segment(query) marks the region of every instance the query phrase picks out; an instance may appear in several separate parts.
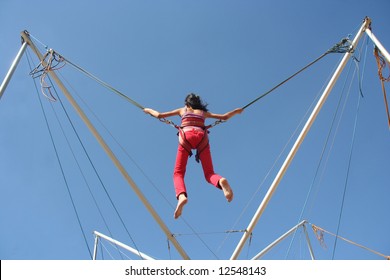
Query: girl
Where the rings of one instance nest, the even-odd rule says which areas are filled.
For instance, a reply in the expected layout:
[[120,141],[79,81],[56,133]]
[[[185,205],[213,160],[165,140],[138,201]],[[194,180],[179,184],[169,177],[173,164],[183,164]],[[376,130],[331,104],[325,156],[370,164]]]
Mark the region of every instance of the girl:
[[233,197],[233,192],[227,180],[214,172],[208,139],[207,135],[208,133],[205,127],[205,119],[210,118],[219,119],[225,121],[237,114],[242,113],[243,109],[239,108],[224,114],[215,114],[208,111],[207,106],[198,95],[191,93],[185,98],[185,107],[176,109],[172,111],[161,113],[155,110],[145,107],[144,112],[160,119],[177,115],[181,116],[181,125],[179,129],[179,143],[174,171],[174,184],[176,196],[178,203],[174,215],[175,220],[181,215],[183,207],[187,202],[187,193],[184,181],[188,157],[192,155],[191,149],[197,149],[197,160],[201,161],[202,166],[205,178],[207,182],[222,190],[228,202],[232,201]]

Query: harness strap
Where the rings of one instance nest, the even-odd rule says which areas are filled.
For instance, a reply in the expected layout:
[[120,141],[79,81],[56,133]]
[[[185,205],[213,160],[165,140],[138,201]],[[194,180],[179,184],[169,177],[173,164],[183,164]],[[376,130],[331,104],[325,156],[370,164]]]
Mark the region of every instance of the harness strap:
[[200,159],[200,155],[209,145],[209,140],[208,135],[209,131],[207,130],[206,129],[203,137],[201,141],[198,145],[197,148],[197,152],[195,158],[195,159],[199,164]]
[[203,119],[187,118],[188,119],[183,119],[181,125],[181,127],[190,126],[203,127],[204,125],[204,121]]
[[[197,150],[197,152],[195,156],[195,160],[199,163],[200,159],[200,155],[204,150],[204,149],[208,147],[209,143],[208,135],[209,131],[207,129],[203,130],[205,131],[204,135],[202,139],[196,148]],[[179,144],[188,152],[190,157],[193,155],[192,150],[191,144],[188,141],[185,136],[185,133],[181,127],[177,127],[179,132],[178,131],[179,140]]]
[[178,131],[179,140],[179,144],[188,152],[190,157],[193,155],[191,146],[187,139],[186,140],[185,133],[181,127],[177,127]]

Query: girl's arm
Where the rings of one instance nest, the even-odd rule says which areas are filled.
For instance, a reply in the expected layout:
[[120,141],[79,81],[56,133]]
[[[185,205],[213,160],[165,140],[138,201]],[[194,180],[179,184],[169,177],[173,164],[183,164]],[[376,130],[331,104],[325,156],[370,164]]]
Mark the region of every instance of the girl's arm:
[[161,119],[159,118],[164,118],[173,116],[177,115],[181,115],[181,113],[183,109],[181,108],[166,112],[161,113],[153,109],[149,108],[144,108],[143,111],[148,114],[152,115],[152,116]]
[[223,120],[225,121],[229,119],[235,115],[237,114],[241,114],[243,111],[243,109],[242,108],[238,108],[224,114],[215,114],[210,112],[206,112],[205,115],[206,118],[211,118]]

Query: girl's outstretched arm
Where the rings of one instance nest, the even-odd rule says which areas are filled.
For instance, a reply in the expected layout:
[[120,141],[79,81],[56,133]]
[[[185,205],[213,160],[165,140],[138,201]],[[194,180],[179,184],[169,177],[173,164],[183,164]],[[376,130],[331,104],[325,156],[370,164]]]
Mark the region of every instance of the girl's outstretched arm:
[[242,113],[244,109],[240,108],[237,108],[224,114],[213,114],[215,113],[207,112],[205,113],[205,117],[210,118],[218,119],[223,120],[225,121],[229,119],[237,114],[241,114]]
[[164,118],[173,116],[177,115],[181,115],[182,109],[182,108],[177,109],[170,111],[161,113],[153,109],[149,108],[144,108],[143,111],[148,114],[152,115],[153,117],[160,118]]

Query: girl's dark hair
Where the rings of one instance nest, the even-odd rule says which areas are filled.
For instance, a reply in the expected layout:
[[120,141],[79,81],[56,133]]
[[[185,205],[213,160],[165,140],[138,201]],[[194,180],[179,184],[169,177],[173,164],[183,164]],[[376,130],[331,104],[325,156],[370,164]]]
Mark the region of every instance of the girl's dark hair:
[[202,110],[206,112],[208,111],[207,106],[208,104],[203,102],[200,97],[200,96],[193,93],[189,93],[185,99],[185,105],[188,106],[189,106],[194,109],[198,109]]

